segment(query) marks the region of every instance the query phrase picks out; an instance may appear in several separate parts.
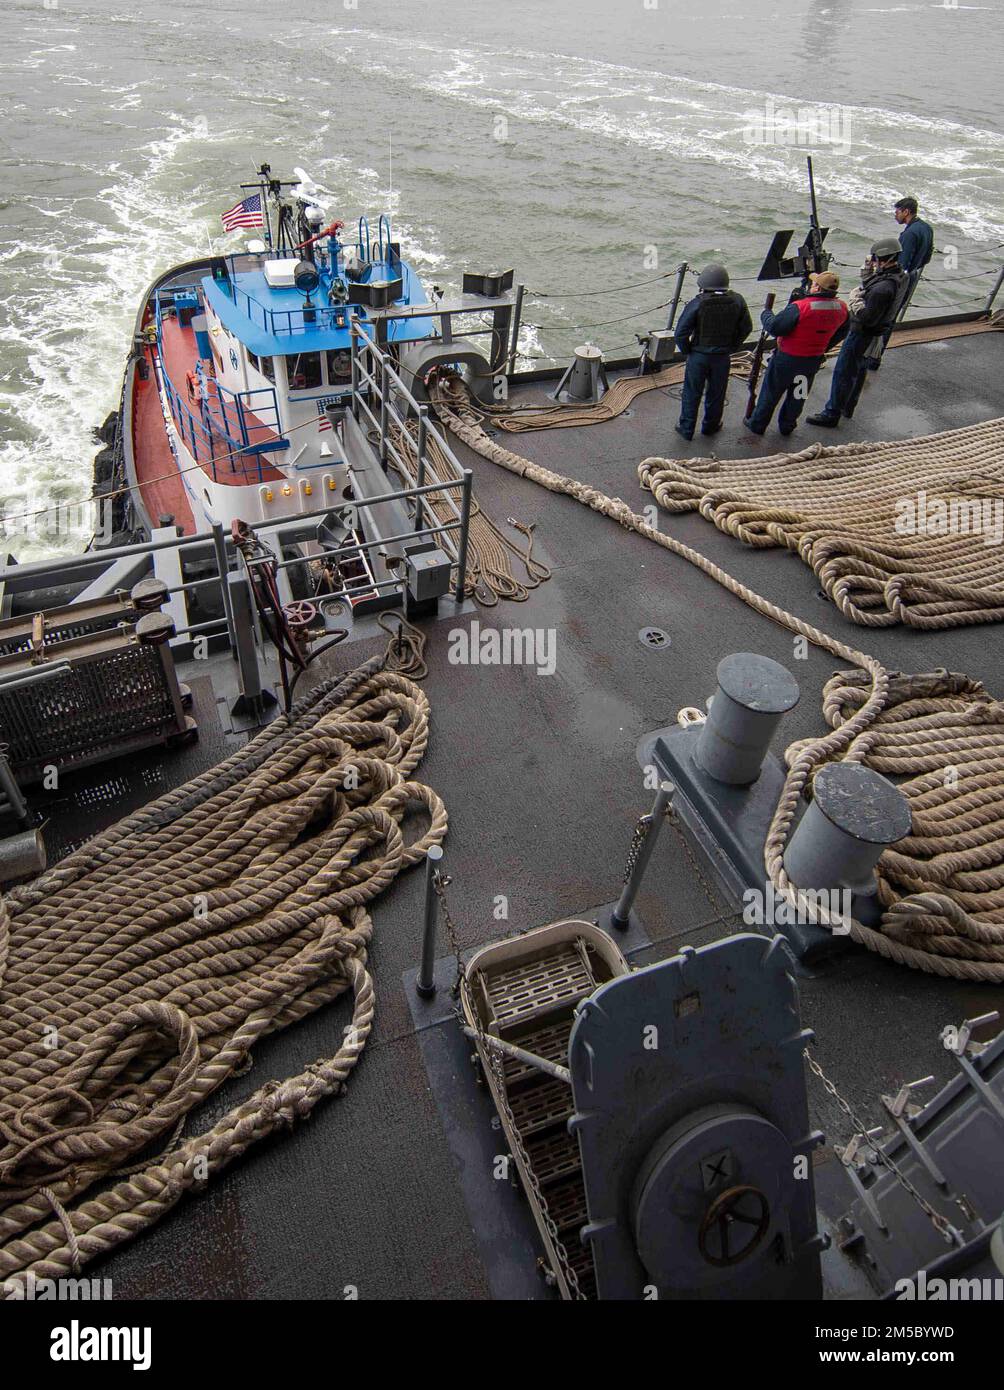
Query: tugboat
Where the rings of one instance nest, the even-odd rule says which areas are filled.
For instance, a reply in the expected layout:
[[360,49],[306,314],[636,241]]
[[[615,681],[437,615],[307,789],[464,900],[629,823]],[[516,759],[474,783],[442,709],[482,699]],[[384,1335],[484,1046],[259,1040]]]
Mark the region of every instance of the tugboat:
[[[149,520],[168,519],[189,535],[238,520],[272,522],[317,510],[325,494],[338,494],[346,485],[343,466],[331,450],[327,409],[351,396],[351,316],[369,326],[373,310],[421,308],[429,299],[413,267],[403,260],[387,214],[380,214],[372,237],[367,216],[359,216],[354,240],[346,235],[343,220],[330,220],[312,198],[312,184],[274,179],[263,164],[257,190],[223,215],[225,228],[261,227],[263,237],[249,240],[246,250],[176,267],[152,286],[141,307],[137,328],[138,370],[126,376],[130,428],[123,430],[122,449],[126,480],[137,487]],[[433,321],[419,312],[381,324],[381,341],[398,344],[430,337]]]

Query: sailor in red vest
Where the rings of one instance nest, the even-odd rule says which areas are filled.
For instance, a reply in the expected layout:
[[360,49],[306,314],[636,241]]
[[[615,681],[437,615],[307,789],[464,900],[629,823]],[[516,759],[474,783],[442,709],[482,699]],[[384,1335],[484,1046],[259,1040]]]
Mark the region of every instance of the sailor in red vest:
[[837,297],[839,277],[829,271],[810,275],[810,292],[793,300],[777,315],[766,309],[761,316],[761,324],[767,333],[776,337],[777,344],[765,375],[753,414],[743,423],[754,433],[762,435],[769,424],[779,401],[784,398],[778,418],[779,432],[786,437],[794,431],[814,378],[831,346],[843,339],[848,330],[849,312],[845,303]]

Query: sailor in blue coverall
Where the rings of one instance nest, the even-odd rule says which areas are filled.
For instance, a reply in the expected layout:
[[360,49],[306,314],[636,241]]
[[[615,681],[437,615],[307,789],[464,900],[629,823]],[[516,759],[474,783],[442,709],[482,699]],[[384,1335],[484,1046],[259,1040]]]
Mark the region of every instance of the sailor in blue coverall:
[[685,306],[675,327],[676,345],[686,360],[680,419],[675,428],[677,433],[689,441],[693,437],[702,395],[704,399],[703,435],[711,435],[721,429],[730,369],[731,354],[741,348],[752,330],[752,320],[744,298],[729,289],[729,275],[723,266],[711,264],[698,275],[699,294]]

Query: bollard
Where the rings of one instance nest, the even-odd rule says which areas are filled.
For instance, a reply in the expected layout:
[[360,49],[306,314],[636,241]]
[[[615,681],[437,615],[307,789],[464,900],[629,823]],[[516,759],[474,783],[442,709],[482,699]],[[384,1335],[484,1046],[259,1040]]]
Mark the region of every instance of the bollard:
[[621,930],[626,930],[629,924],[630,912],[657,840],[667,810],[670,806],[675,788],[673,783],[664,781],[660,784],[652,810],[646,818],[648,822],[643,839],[640,844],[628,877],[612,915],[612,925]]
[[597,403],[609,388],[602,351],[590,342],[575,348],[572,362],[561,378],[556,388],[550,395],[552,399],[567,402]]
[[0,841],[0,882],[5,883],[40,873],[46,868],[47,860],[46,850],[41,832],[36,829],[31,829],[10,836]]
[[440,846],[432,846],[427,850],[426,861],[423,944],[421,962],[416,982],[416,991],[422,998],[431,998],[436,992],[434,969],[438,916],[438,902],[434,880],[444,853]]
[[813,799],[791,837],[783,858],[784,868],[794,884],[805,891],[846,888],[857,894],[873,895],[875,891],[874,869],[884,849],[910,833],[912,819],[909,804],[901,791],[880,774],[858,763],[838,762],[822,767],[813,781]]
[[767,657],[752,653],[734,653],[722,659],[717,668],[718,691],[713,699],[694,754],[698,766],[715,780],[734,786],[748,786],[757,780],[772,737],[783,714],[795,706],[799,698],[799,687],[791,673],[779,663]]

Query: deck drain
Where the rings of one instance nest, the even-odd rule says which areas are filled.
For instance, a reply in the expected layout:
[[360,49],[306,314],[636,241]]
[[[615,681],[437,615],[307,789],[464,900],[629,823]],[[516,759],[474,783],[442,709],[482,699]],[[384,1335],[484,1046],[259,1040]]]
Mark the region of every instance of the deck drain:
[[668,634],[662,629],[655,627],[645,627],[638,632],[639,640],[645,645],[653,649],[660,650],[667,649],[671,644],[671,640]]

